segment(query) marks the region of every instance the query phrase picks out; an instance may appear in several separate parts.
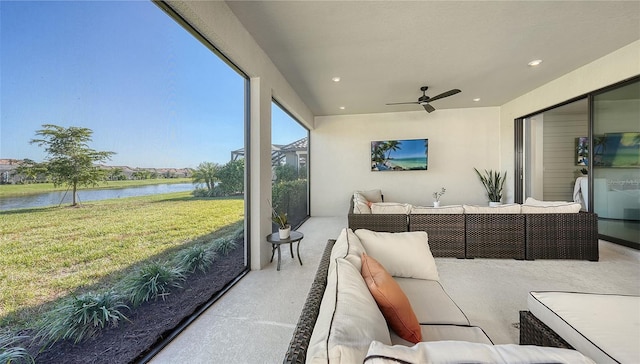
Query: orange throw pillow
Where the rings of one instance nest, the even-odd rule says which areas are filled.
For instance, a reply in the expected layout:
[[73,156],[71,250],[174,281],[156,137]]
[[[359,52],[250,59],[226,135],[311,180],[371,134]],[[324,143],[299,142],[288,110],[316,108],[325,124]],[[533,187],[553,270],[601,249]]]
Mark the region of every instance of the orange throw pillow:
[[379,262],[365,253],[362,253],[362,266],[361,273],[371,293],[392,330],[399,336],[404,339],[415,344],[422,340],[421,330],[417,319],[408,299],[397,283]]

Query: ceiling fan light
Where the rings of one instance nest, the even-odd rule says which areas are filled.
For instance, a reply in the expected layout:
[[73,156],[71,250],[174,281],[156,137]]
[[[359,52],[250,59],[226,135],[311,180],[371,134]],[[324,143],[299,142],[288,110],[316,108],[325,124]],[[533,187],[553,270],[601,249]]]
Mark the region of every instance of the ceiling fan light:
[[478,102],[482,99],[478,98],[474,98],[473,100],[474,102]]
[[332,81],[338,83],[336,82],[340,82],[341,78],[337,76],[333,77],[332,76]]

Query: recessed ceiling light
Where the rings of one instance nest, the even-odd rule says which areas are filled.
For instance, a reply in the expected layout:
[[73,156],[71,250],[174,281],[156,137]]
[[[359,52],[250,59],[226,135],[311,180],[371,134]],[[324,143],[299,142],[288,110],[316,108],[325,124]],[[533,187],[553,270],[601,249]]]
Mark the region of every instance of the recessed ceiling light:
[[334,82],[340,82],[341,78],[337,76],[335,77],[333,77],[332,80]]
[[539,60],[534,60],[528,63],[529,68],[530,67],[534,67],[540,65],[542,62],[542,60],[538,59]]
[[341,110],[345,110],[345,106],[340,106],[339,109]]
[[474,98],[473,100],[474,102],[478,102],[482,99],[478,98]]

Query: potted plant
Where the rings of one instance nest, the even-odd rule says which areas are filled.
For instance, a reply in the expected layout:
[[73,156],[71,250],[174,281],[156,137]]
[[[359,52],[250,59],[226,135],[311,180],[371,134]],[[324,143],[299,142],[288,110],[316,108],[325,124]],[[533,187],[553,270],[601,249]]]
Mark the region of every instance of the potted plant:
[[434,201],[433,203],[434,207],[440,207],[440,198],[445,194],[446,190],[444,187],[442,187],[440,192],[434,192],[433,195]]
[[272,207],[272,221],[278,225],[279,231],[279,239],[288,239],[290,235],[291,227],[288,222],[288,218],[287,213],[279,213]]
[[506,170],[503,175],[501,172],[489,170],[484,170],[484,175],[479,172],[475,167],[474,169],[476,172],[484,186],[487,192],[489,199],[489,206],[501,205],[502,193],[503,188],[506,178]]

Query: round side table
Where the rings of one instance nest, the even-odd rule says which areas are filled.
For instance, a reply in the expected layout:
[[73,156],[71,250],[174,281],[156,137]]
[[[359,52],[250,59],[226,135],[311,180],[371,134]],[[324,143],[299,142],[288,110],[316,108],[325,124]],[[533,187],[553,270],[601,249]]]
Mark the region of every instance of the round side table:
[[297,248],[297,252],[298,258],[300,265],[303,265],[300,255],[299,250],[300,245],[301,241],[305,236],[300,232],[291,230],[289,238],[285,239],[280,239],[278,231],[269,235],[265,239],[272,245],[272,256],[270,262],[273,262],[273,260],[276,249],[278,253],[278,257],[277,270],[280,271],[281,255],[280,245],[285,244],[290,244],[290,250],[292,258],[294,258],[293,249],[293,243],[298,242]]

